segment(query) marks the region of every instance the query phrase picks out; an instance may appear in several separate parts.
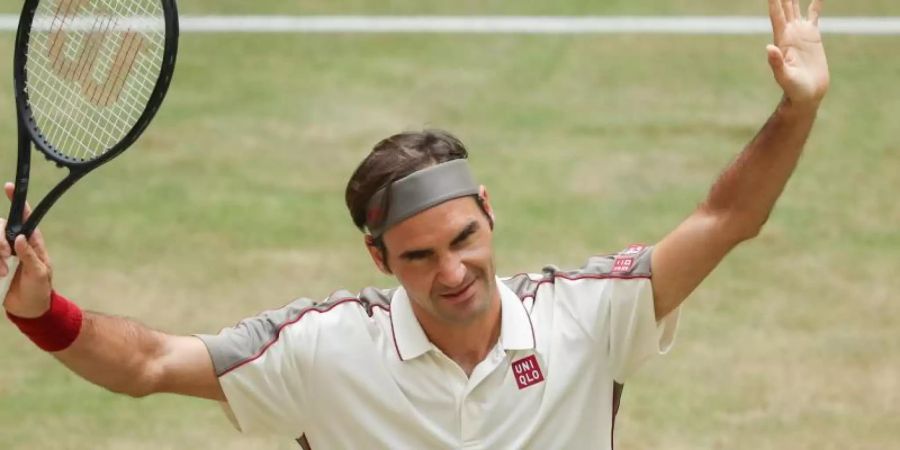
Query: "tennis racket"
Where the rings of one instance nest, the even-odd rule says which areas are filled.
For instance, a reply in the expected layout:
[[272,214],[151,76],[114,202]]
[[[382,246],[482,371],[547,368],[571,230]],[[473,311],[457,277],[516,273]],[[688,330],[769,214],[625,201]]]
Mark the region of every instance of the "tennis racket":
[[[177,8],[174,0],[26,0],[19,20],[14,53],[14,85],[18,127],[18,157],[14,192],[7,223],[5,237],[11,246],[18,234],[30,236],[52,205],[78,180],[127,149],[145,129],[162,103],[173,73],[177,52],[178,30]],[[32,145],[58,167],[68,169],[68,173],[37,205],[26,220],[25,209],[30,170]],[[18,259],[13,255],[8,262],[9,272],[0,282],[0,299],[4,298],[18,266]]]

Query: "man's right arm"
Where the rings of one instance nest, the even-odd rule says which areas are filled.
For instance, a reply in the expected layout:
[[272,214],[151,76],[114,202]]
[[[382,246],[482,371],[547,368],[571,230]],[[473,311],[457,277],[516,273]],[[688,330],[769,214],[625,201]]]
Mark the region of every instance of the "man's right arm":
[[52,354],[61,362],[84,379],[112,391],[135,397],[141,397],[156,393],[174,393],[222,401],[226,399],[213,368],[212,360],[204,343],[197,337],[169,335],[146,327],[129,319],[85,312],[80,333],[74,342],[66,349]]
[[[52,355],[73,371],[90,382],[115,392],[140,397],[155,393],[167,392],[224,401],[225,396],[214,371],[211,356],[200,338],[168,335],[128,319],[83,311],[79,326],[63,331],[51,326],[42,331],[52,334],[71,333],[64,338],[66,345],[59,346],[62,350],[52,351]],[[3,302],[3,308],[19,320],[33,320],[51,314],[52,270],[49,256],[40,231],[36,230],[27,240],[21,234],[15,240],[15,253],[21,261]],[[0,235],[0,276],[5,276],[10,268],[6,263],[13,250]],[[12,198],[13,184],[8,182],[4,187],[8,197]],[[5,230],[5,220],[0,219],[0,230]],[[31,211],[26,205],[26,217]]]

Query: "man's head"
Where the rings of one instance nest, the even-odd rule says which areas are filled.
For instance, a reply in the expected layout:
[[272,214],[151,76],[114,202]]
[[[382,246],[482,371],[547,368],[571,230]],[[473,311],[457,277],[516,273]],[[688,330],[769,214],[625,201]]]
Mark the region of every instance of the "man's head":
[[[429,318],[448,324],[466,324],[482,316],[488,309],[497,291],[494,276],[492,237],[493,214],[483,186],[471,188],[472,194],[441,201],[395,223],[388,223],[383,230],[372,222],[390,214],[392,203],[406,201],[401,195],[404,185],[413,179],[426,183],[450,180],[448,184],[465,183],[468,168],[461,163],[444,164],[456,160],[465,160],[469,154],[458,139],[443,131],[427,130],[423,132],[409,132],[392,136],[378,143],[353,174],[347,186],[346,201],[355,225],[364,232],[367,247],[375,263],[383,272],[395,275],[406,290],[416,310],[428,313]],[[439,192],[428,193],[439,198]]]

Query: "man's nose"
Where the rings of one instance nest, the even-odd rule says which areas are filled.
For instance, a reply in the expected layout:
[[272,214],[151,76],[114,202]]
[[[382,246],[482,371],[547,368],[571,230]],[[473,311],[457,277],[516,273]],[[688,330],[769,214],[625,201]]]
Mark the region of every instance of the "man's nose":
[[444,286],[451,289],[458,287],[464,282],[466,275],[466,267],[462,262],[461,258],[454,254],[455,255],[449,255],[441,260],[438,276],[438,281]]

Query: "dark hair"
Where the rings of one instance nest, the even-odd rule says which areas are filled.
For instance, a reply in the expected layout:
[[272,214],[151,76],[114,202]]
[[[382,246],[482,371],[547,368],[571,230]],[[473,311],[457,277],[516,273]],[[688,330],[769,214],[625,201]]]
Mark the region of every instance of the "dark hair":
[[379,142],[357,168],[348,182],[345,194],[345,200],[354,224],[360,231],[365,231],[369,201],[376,192],[397,180],[424,168],[452,160],[468,158],[468,152],[461,141],[446,131],[431,129],[418,132],[406,132],[394,135]]

